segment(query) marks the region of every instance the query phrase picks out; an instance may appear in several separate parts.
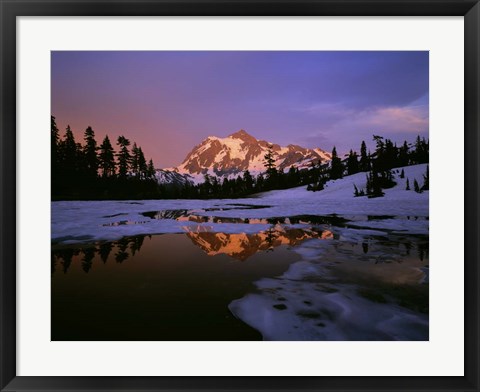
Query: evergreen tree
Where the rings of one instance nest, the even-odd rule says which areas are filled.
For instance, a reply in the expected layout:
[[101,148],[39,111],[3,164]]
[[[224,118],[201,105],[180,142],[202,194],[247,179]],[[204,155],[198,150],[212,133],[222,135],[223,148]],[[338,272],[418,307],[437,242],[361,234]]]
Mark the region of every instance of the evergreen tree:
[[300,185],[300,178],[299,171],[296,167],[292,165],[289,170],[287,176],[287,183],[289,187],[292,187]]
[[51,116],[51,157],[52,171],[56,171],[54,170],[57,166],[58,168],[59,153],[58,148],[60,139],[59,132],[59,131],[56,124],[56,118],[53,116]]
[[371,171],[369,175],[367,174],[366,194],[370,198],[383,196],[384,194],[382,191],[381,184],[381,180],[379,177],[377,172],[373,171]]
[[118,166],[118,174],[120,179],[125,179],[127,176],[131,161],[131,156],[127,146],[131,145],[129,140],[123,136],[119,136],[117,140],[117,144],[120,148],[119,154],[117,152]]
[[264,190],[265,186],[265,179],[263,175],[261,174],[259,174],[256,179],[256,191],[260,191]]
[[370,170],[370,166],[369,157],[367,153],[367,148],[364,140],[363,142],[362,140],[360,152],[359,171],[368,171]]
[[[70,197],[77,197],[78,194],[75,188],[81,186],[82,181],[79,181],[83,166],[83,155],[80,144],[77,144],[70,126],[67,126],[63,139],[58,142],[57,151],[57,165],[55,165],[55,171],[51,174],[55,176],[52,180],[52,184],[54,193],[52,196],[55,197],[59,195]],[[55,130],[53,130],[52,139],[55,139]]]
[[52,188],[52,194],[55,194],[57,192],[59,184],[59,175],[60,157],[59,146],[60,140],[59,131],[56,124],[56,120],[54,116],[51,116],[51,166]]
[[411,190],[410,187],[409,180],[407,177],[406,184],[406,189],[407,191]]
[[287,177],[283,169],[281,168],[280,168],[277,173],[277,185],[279,189],[283,189],[287,188]]
[[409,148],[406,140],[404,142],[401,148],[400,146],[398,160],[398,166],[407,166],[409,163]]
[[114,150],[109,139],[108,135],[106,135],[100,147],[99,162],[99,166],[102,171],[102,177],[104,178],[111,177],[115,175],[115,171]]
[[359,164],[358,160],[357,153],[350,150],[347,160],[347,171],[348,175],[350,175],[355,174],[359,172]]
[[139,162],[140,158],[139,156],[140,152],[138,147],[137,146],[136,142],[133,143],[132,149],[131,160],[130,165],[131,171],[136,178],[140,177],[140,173]]
[[264,156],[264,166],[266,169],[266,177],[265,184],[268,189],[275,189],[278,185],[278,173],[276,168],[274,155],[273,146],[270,144],[268,147],[267,153]]
[[404,170],[403,168],[400,174],[400,178],[403,178],[401,179],[405,178],[405,175]]
[[[135,144],[134,148],[136,160],[134,170],[139,181],[131,181],[131,187],[124,187],[119,180],[127,178],[132,160],[127,148],[130,142],[123,135],[117,139],[121,148],[120,154],[116,154],[107,134],[99,148],[95,139],[95,133],[90,125],[84,132],[84,145],[76,142],[71,127],[67,126],[64,137],[60,139],[55,117],[51,115],[52,200],[72,199],[117,198],[148,198],[160,196],[158,184],[154,181],[155,173],[152,159],[147,165],[142,149]],[[123,177],[116,178],[115,174],[116,168],[115,159],[116,155],[123,168],[122,172]],[[179,189],[175,186],[166,196],[178,197]]]
[[398,165],[398,149],[396,145],[389,139],[385,139],[384,163],[384,170],[389,170],[393,168]]
[[418,193],[421,193],[421,191],[418,183],[416,179],[414,179],[414,191]]
[[221,190],[221,186],[219,181],[218,178],[219,177],[214,176],[211,178],[212,188],[212,193],[213,195],[217,195],[219,194]]
[[223,180],[222,187],[222,195],[227,196],[229,196],[231,192],[230,182],[226,176]]
[[78,177],[82,166],[83,156],[80,145],[76,143],[73,133],[69,125],[68,125],[63,139],[59,144],[59,182],[62,188],[69,193],[75,185],[74,184],[78,181]]
[[277,170],[275,164],[274,154],[273,150],[273,146],[270,144],[266,153],[264,156],[264,166],[266,170],[267,179],[273,177],[277,174]]
[[372,170],[377,173],[378,173],[387,169],[385,162],[385,143],[383,137],[377,135],[373,135],[373,140],[374,140],[376,144],[376,148],[374,154],[375,159],[372,162]]
[[76,170],[78,163],[78,158],[77,153],[78,151],[74,136],[69,125],[68,124],[65,134],[64,139],[61,145],[62,165],[65,171],[69,173],[69,174],[73,174]]
[[154,166],[153,161],[154,160],[150,159],[148,164],[147,171],[147,178],[149,178],[151,179],[155,177],[155,170]]
[[421,190],[429,190],[429,167],[427,164],[426,172],[423,176],[424,180],[423,186],[422,186]]
[[138,150],[138,173],[139,171],[140,178],[144,179],[148,178],[148,166],[143,152],[141,147],[139,147]]
[[331,164],[330,173],[330,179],[333,180],[338,179],[343,177],[343,165],[340,158],[337,155],[336,147],[334,145],[332,152]]
[[97,172],[99,163],[97,155],[97,143],[95,139],[95,135],[93,129],[89,126],[85,131],[84,135],[85,145],[83,149],[84,156],[86,168],[86,174],[89,179],[95,179],[97,176]]
[[212,192],[212,186],[210,174],[206,173],[204,175],[204,180],[203,184],[201,184],[200,189],[203,194],[208,195]]
[[235,180],[235,192],[237,195],[239,194],[243,194],[245,193],[243,177],[240,175],[239,174]]
[[244,171],[243,175],[243,179],[245,186],[245,188],[246,192],[250,193],[253,191],[253,187],[254,183],[253,178],[248,170],[248,169]]
[[414,161],[415,164],[427,163],[429,158],[429,145],[428,141],[425,140],[425,138],[421,138],[418,134],[415,143],[415,149],[413,153]]
[[373,140],[375,141],[376,145],[376,151],[383,151],[385,147],[384,138],[381,136],[377,135],[373,135]]

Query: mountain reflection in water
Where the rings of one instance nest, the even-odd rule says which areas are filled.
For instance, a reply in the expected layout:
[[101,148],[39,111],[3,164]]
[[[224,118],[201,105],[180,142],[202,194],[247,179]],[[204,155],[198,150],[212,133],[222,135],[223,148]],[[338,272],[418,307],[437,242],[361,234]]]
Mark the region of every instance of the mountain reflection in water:
[[245,261],[254,254],[260,251],[271,251],[276,247],[283,245],[296,246],[308,239],[316,238],[321,239],[333,239],[333,233],[328,230],[317,230],[311,229],[307,230],[301,229],[284,229],[280,226],[279,228],[253,234],[237,233],[231,234],[206,231],[188,231],[187,235],[195,245],[201,248],[207,255],[212,256],[220,254],[225,254],[237,260]]
[[[203,216],[180,210],[173,213],[151,215],[150,219],[173,219],[198,223],[184,226],[185,233],[125,237],[117,241],[70,245],[52,245],[52,340],[258,340],[262,339],[287,340],[428,340],[428,237],[364,231],[346,227],[342,218],[302,216],[286,218],[227,218]],[[270,224],[270,229],[251,233],[232,233],[216,232],[212,223]],[[274,330],[263,324],[267,320],[276,320]]]

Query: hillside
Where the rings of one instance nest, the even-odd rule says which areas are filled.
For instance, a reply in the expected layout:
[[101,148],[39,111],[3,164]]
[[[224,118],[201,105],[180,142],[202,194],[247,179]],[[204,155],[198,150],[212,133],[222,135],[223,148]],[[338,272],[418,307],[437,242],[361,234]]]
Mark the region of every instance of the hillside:
[[[354,197],[354,183],[359,189],[365,187],[366,181],[366,172],[359,173],[336,180],[327,182],[324,190],[315,192],[307,191],[305,186],[283,190],[271,191],[255,195],[265,203],[282,206],[282,210],[288,209],[290,215],[306,214],[321,215],[329,214],[348,215],[374,215],[417,216],[428,217],[429,211],[428,204],[429,192],[417,193],[413,191],[413,183],[415,178],[421,186],[428,164],[421,164],[399,168],[392,169],[395,176],[394,181],[398,184],[392,188],[384,190],[385,196],[377,198],[359,197]],[[412,191],[405,190],[407,177],[409,180]],[[403,168],[406,178],[400,179],[399,174]]]
[[[336,180],[331,180],[326,183],[324,190],[315,192],[307,191],[305,186],[284,190],[278,190],[261,193],[259,197],[271,199],[296,198],[298,197],[325,200],[323,199],[344,200],[349,200],[353,199],[354,185],[358,188],[365,188],[366,184],[366,172],[359,173]],[[383,190],[385,193],[384,200],[423,200],[426,196],[428,199],[428,192],[420,194],[413,191],[413,183],[415,178],[419,184],[423,184],[423,175],[426,172],[427,164],[415,165],[391,169],[395,176],[394,181],[398,184],[392,188]],[[406,191],[406,183],[408,177],[412,191]],[[400,178],[400,172],[404,169],[405,178]]]

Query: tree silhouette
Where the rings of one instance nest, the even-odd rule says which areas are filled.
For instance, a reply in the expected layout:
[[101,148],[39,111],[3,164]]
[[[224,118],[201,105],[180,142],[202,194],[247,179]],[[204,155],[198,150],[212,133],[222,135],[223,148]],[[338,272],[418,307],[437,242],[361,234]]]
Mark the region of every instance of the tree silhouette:
[[151,179],[155,177],[155,170],[154,166],[153,161],[154,160],[150,159],[148,164],[147,171],[147,178]]
[[102,177],[106,178],[114,176],[115,174],[114,150],[109,139],[108,135],[106,135],[101,145],[100,144],[99,164],[102,171]]
[[60,144],[61,160],[62,168],[64,173],[67,178],[71,178],[75,176],[78,172],[79,158],[79,154],[78,147],[76,142],[72,130],[68,124],[63,140]]
[[140,176],[139,163],[139,149],[136,144],[135,141],[132,147],[131,166],[131,170],[134,176],[138,178]]
[[97,250],[103,263],[105,264],[107,261],[113,247],[113,245],[111,242],[107,242],[100,245],[98,250]]
[[264,166],[266,169],[266,178],[270,186],[275,185],[273,184],[276,179],[277,171],[275,163],[275,159],[274,156],[275,154],[273,150],[273,145],[269,144],[267,148],[268,148],[266,153],[264,156]]
[[406,140],[403,144],[399,149],[398,162],[398,166],[407,166],[409,163],[409,148]]
[[332,180],[339,179],[343,177],[343,165],[340,158],[339,158],[337,154],[336,147],[334,146],[332,150],[331,166],[330,173],[330,179]]
[[129,253],[128,255],[127,249],[129,244],[129,240],[127,239],[122,239],[117,242],[118,250],[116,254],[115,255],[115,259],[117,263],[121,263],[129,258]]
[[382,191],[381,184],[381,180],[377,172],[372,170],[369,175],[367,174],[366,194],[369,198],[380,197],[384,195]]
[[78,251],[74,249],[70,248],[67,248],[63,249],[58,249],[53,251],[54,255],[58,258],[61,259],[60,263],[62,267],[64,274],[66,274],[72,262],[73,256],[78,254]]
[[85,168],[88,179],[96,179],[98,167],[99,163],[97,155],[97,143],[95,139],[95,135],[93,130],[89,125],[84,133],[84,137],[85,145],[83,149],[85,164]]
[[147,179],[148,177],[148,166],[143,152],[141,147],[139,147],[138,150],[138,169],[140,176],[141,179]]
[[418,193],[421,193],[421,191],[418,183],[416,179],[414,179],[414,191]]
[[82,267],[82,268],[85,273],[89,272],[92,266],[93,259],[95,255],[95,248],[87,248],[83,250]]
[[60,157],[59,146],[60,140],[59,131],[56,124],[56,120],[54,116],[51,116],[51,166],[52,188],[52,194],[58,191],[59,184],[60,178],[61,173],[59,172],[60,162]]
[[118,167],[118,175],[120,179],[124,179],[127,177],[128,171],[131,161],[131,156],[127,146],[131,145],[129,140],[123,136],[119,136],[117,140],[117,144],[121,150],[117,153]]
[[359,171],[359,164],[358,160],[357,153],[351,150],[350,151],[347,160],[347,171],[348,175],[352,175],[358,173]]
[[248,193],[252,192],[253,190],[254,182],[253,178],[248,170],[248,169],[244,171],[243,175],[243,179],[245,187],[245,192]]
[[139,252],[143,244],[145,237],[143,236],[135,236],[132,240],[130,244],[130,248],[132,255],[133,257],[138,250]]
[[362,140],[360,152],[359,171],[369,171],[370,169],[369,157],[367,153],[367,148],[364,140],[363,142]]
[[425,190],[429,190],[429,167],[427,164],[426,172],[423,176],[424,181],[423,185],[421,189],[422,191]]

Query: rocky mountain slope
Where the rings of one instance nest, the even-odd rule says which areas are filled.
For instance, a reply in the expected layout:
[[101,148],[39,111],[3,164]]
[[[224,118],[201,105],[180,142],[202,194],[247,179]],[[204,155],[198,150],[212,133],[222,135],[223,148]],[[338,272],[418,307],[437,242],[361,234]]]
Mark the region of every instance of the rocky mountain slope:
[[264,160],[265,155],[271,148],[277,169],[287,171],[292,166],[302,169],[310,167],[312,163],[327,163],[331,158],[331,154],[318,148],[311,149],[291,144],[285,147],[262,140],[258,140],[243,129],[225,138],[210,136],[194,147],[178,167],[168,170],[161,170],[157,172],[157,179],[164,182],[174,177],[176,181],[182,181],[180,177],[184,177],[185,181],[202,182],[205,174],[221,177],[231,177],[236,176],[248,169],[253,176],[265,171]]

